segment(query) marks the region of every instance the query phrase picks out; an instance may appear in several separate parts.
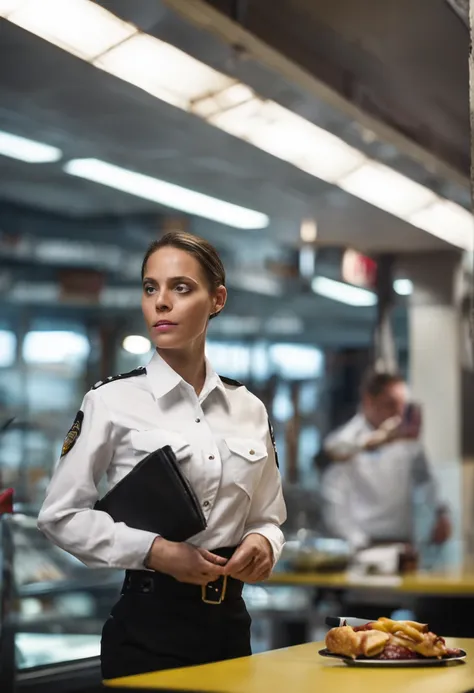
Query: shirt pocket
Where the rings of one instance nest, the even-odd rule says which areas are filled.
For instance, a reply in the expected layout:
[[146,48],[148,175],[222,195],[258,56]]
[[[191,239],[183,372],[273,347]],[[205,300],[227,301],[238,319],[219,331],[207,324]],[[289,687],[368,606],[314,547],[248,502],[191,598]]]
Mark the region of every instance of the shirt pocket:
[[259,482],[267,455],[267,450],[265,444],[260,441],[251,438],[231,437],[224,438],[225,446],[225,457],[223,461],[230,476],[230,481],[236,484],[245,491],[247,495],[251,498]]
[[168,445],[171,447],[178,461],[183,462],[189,459],[192,453],[191,447],[187,440],[178,433],[164,429],[152,429],[141,431],[131,431],[131,439],[133,448],[137,455],[144,456]]

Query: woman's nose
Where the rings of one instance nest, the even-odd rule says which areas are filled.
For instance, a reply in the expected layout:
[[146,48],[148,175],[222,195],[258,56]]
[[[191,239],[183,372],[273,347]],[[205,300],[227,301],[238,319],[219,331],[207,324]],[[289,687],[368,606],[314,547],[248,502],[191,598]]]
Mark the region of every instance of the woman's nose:
[[156,301],[156,309],[161,312],[162,311],[171,310],[171,300],[168,291],[162,291],[157,294]]

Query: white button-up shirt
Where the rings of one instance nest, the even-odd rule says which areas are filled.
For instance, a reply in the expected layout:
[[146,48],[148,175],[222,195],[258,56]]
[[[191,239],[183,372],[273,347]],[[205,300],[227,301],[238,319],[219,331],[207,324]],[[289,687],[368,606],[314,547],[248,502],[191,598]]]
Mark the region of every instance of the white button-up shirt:
[[264,404],[243,386],[223,382],[206,361],[206,381],[199,396],[156,352],[148,366],[129,377],[122,377],[99,384],[85,395],[81,408],[82,425],[74,443],[58,462],[48,488],[37,526],[48,538],[89,566],[128,569],[143,569],[143,562],[157,534],[115,523],[110,516],[93,508],[99,494],[97,485],[106,474],[109,489],[119,482],[138,462],[152,452],[169,444],[202,505],[208,528],[189,540],[191,544],[211,550],[239,544],[250,533],[261,533],[271,543],[275,563],[285,542],[280,527],[287,517],[267,414]]
[[325,506],[325,519],[329,529],[336,535],[345,538],[357,549],[373,541],[393,540],[412,541],[414,531],[414,490],[424,484],[427,504],[433,511],[440,506],[435,478],[420,441],[414,440],[399,440],[388,443],[372,451],[361,451],[360,446],[374,430],[363,414],[359,413],[346,424],[328,436],[324,443],[324,449],[330,454],[350,457],[346,462],[333,462],[324,474],[322,484],[322,495]]

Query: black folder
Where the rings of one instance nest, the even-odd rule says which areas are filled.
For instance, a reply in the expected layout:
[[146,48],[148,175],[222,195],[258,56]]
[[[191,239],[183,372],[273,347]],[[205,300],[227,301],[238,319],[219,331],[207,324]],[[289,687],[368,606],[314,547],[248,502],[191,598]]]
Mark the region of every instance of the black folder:
[[95,504],[94,509],[106,512],[117,522],[123,522],[130,527],[149,531],[160,535],[167,540],[178,542],[185,541],[206,528],[207,524],[199,502],[193,489],[182,471],[170,446],[166,446],[153,452],[143,459],[100,500]]

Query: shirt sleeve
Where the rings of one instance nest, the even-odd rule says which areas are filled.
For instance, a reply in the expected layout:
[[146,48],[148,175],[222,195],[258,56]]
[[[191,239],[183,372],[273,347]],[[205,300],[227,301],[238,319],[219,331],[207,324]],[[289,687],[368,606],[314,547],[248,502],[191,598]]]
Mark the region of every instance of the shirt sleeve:
[[76,557],[86,565],[95,568],[144,569],[143,563],[157,534],[128,527],[123,523],[115,523],[107,513],[92,509],[99,496],[97,487],[113,458],[117,434],[117,430],[110,418],[108,410],[98,390],[93,390],[86,394],[75,421],[64,442],[62,453],[46,492],[46,496],[38,518],[38,527],[48,539]]
[[433,467],[428,458],[422,446],[420,444],[417,448],[413,464],[413,477],[415,485],[424,487],[425,497],[426,502],[431,509],[438,512],[448,512],[448,504],[441,502],[439,485],[436,478]]
[[332,460],[342,460],[349,459],[358,453],[363,445],[367,436],[367,432],[359,425],[358,417],[356,416],[351,421],[329,434],[325,439],[323,443],[323,450]]
[[267,449],[268,453],[264,468],[258,485],[253,495],[245,527],[243,539],[251,534],[261,534],[268,540],[272,548],[275,565],[281,554],[285,541],[280,526],[285,522],[287,515],[282,489],[281,478],[277,462],[277,455],[270,423],[267,437]]
[[368,546],[370,542],[370,537],[356,526],[353,520],[348,502],[350,483],[348,468],[344,465],[331,465],[324,474],[321,487],[321,493],[323,504],[324,520],[328,530],[332,535],[344,539],[349,543],[351,550],[356,551]]

